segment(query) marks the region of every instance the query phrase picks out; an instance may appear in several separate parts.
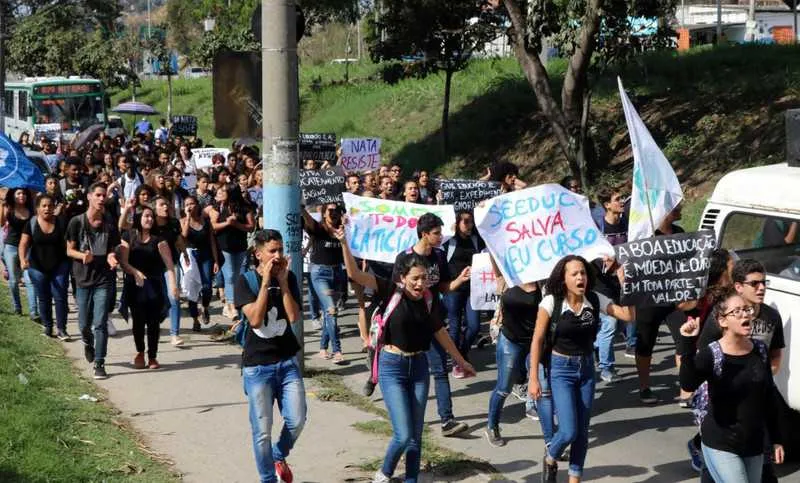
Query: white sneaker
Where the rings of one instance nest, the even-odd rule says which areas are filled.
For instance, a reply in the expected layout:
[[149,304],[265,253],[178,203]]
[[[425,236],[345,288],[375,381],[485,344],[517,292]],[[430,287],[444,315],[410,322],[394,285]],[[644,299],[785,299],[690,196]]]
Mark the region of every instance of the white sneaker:
[[372,483],[389,483],[391,482],[391,478],[383,474],[381,470],[379,469],[374,476]]
[[117,330],[113,323],[111,319],[108,319],[107,324],[107,330],[109,337],[113,337],[117,335]]
[[180,336],[174,335],[172,336],[171,337],[171,345],[175,346],[176,347],[184,345],[184,341]]
[[323,324],[321,319],[317,318],[313,319],[312,319],[311,323],[314,330],[319,330],[322,328]]

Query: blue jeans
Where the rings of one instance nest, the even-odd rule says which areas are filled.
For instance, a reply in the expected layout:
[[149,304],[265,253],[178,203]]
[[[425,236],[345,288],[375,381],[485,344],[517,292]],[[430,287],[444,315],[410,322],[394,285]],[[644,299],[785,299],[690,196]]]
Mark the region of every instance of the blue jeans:
[[544,440],[546,445],[550,446],[555,430],[554,408],[550,380],[550,370],[546,368],[541,362],[538,369],[541,392],[541,398],[534,403],[538,414]]
[[318,297],[321,305],[323,316],[323,327],[320,342],[320,350],[327,350],[329,342],[334,353],[341,352],[341,344],[338,323],[337,324],[336,293],[340,286],[342,280],[346,280],[346,276],[344,270],[339,266],[332,266],[311,264],[310,269],[311,282]]
[[518,375],[522,368],[529,366],[529,355],[530,345],[518,344],[508,339],[501,330],[498,337],[496,347],[497,382],[495,388],[490,395],[487,426],[491,429],[498,428],[504,403],[514,383],[518,379]]
[[93,346],[95,350],[95,363],[103,363],[107,352],[108,331],[107,324],[109,312],[108,307],[108,301],[112,291],[111,283],[97,286],[84,288],[78,287],[76,291],[76,301],[78,308],[78,322],[84,344]]
[[702,444],[702,451],[705,464],[708,470],[715,482],[734,483],[760,483],[762,479],[763,454],[750,457],[744,457],[728,452],[714,449]]
[[429,378],[428,359],[420,353],[409,357],[382,351],[379,356],[379,384],[391,420],[393,435],[388,447],[381,470],[384,475],[391,477],[401,457],[406,454],[406,467],[405,482],[416,483],[419,474],[421,457],[421,441],[424,425],[424,418],[430,382]]
[[232,304],[234,300],[234,287],[238,278],[243,271],[244,264],[246,263],[247,255],[247,251],[239,252],[230,252],[222,251],[224,262],[221,270],[223,274],[224,282],[224,290],[227,304]]
[[434,379],[434,387],[437,403],[437,409],[442,425],[453,419],[451,391],[449,381],[447,366],[447,354],[443,347],[434,339],[431,344],[431,348],[426,353],[431,373]]
[[[198,266],[201,282],[201,302],[204,308],[208,308],[210,304],[212,292],[213,260],[210,254],[204,254],[196,250],[191,251]],[[199,316],[198,302],[188,301],[189,315],[194,318]]]
[[307,286],[308,296],[309,309],[310,313],[310,319],[315,319],[319,316],[322,311],[320,302],[311,280],[311,276],[310,272],[304,272],[303,275],[305,282]]
[[[167,272],[163,273],[164,288],[166,291],[167,299],[170,306],[169,308],[170,326],[170,335],[175,336],[179,335],[180,329],[180,319],[181,315],[180,302],[180,298],[175,298],[173,290],[169,286]],[[180,283],[181,269],[179,263],[175,265],[176,284],[180,287]]]
[[600,312],[601,325],[594,343],[594,347],[598,349],[599,353],[599,367],[601,371],[610,370],[614,368],[615,361],[614,344],[614,339],[617,327],[617,320],[614,318]]
[[15,311],[21,312],[22,308],[19,287],[20,281],[24,280],[26,290],[29,315],[34,318],[38,313],[38,308],[36,300],[36,292],[27,270],[23,272],[20,265],[19,252],[18,246],[5,244],[3,247],[2,259],[9,276],[9,284],[11,296]]
[[[243,367],[243,383],[249,406],[249,413],[256,464],[261,482],[277,482],[273,462],[285,461],[303,429],[306,419],[306,403],[303,379],[296,358],[291,358],[273,364]],[[276,444],[272,444],[273,404],[277,402],[284,424]]]
[[53,325],[53,307],[55,307],[56,323],[57,330],[66,333],[66,327],[68,310],[67,301],[67,288],[69,277],[70,260],[65,260],[51,272],[45,273],[32,267],[28,268],[28,275],[35,288],[38,298],[38,311],[46,331],[52,331]]
[[595,385],[594,362],[592,355],[566,356],[553,353],[550,357],[550,383],[555,412],[558,416],[558,427],[552,438],[547,450],[550,457],[557,460],[568,446],[571,446],[568,475],[581,478],[588,447],[588,435]]
[[635,350],[637,340],[636,323],[635,321],[630,323],[625,323],[625,328],[624,328],[626,336],[626,349],[630,349]]
[[447,310],[448,330],[449,334],[462,356],[468,360],[468,353],[471,347],[478,335],[480,327],[479,313],[472,309],[470,302],[470,290],[457,290],[444,294],[444,304]]

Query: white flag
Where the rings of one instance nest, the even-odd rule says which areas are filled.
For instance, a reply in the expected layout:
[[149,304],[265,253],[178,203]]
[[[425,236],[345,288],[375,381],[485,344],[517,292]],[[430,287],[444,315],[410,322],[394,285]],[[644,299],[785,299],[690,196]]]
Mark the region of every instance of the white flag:
[[683,193],[677,177],[667,159],[657,145],[626,94],[620,78],[618,78],[620,94],[631,142],[634,160],[632,198],[630,208],[628,235],[628,242],[653,236],[655,230],[667,216],[683,200]]

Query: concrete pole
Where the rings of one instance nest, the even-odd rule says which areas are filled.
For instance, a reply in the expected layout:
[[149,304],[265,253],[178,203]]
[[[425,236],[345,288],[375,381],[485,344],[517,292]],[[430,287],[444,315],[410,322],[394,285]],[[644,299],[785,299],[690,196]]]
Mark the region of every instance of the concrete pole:
[[717,38],[716,45],[722,45],[722,35],[723,31],[722,26],[722,13],[721,0],[717,0],[717,17],[716,34]]
[[5,112],[4,108],[5,96],[5,83],[6,79],[5,64],[5,53],[6,9],[6,1],[2,0],[0,3],[0,132],[5,133]]
[[[262,20],[261,24],[262,54],[263,166],[264,174],[263,194],[264,198],[264,227],[278,230],[283,238],[285,255],[291,257],[291,267],[302,289],[302,258],[301,254],[302,236],[300,203],[298,138],[299,134],[299,101],[296,26],[296,6],[294,0],[262,0]],[[303,324],[302,319],[292,327],[303,351]],[[298,358],[302,368],[303,360],[302,352]]]

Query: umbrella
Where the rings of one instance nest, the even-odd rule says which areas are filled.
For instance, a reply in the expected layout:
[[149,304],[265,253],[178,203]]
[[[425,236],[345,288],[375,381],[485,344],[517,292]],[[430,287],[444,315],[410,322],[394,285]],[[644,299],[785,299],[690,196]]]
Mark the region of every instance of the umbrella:
[[247,137],[244,137],[239,139],[234,143],[238,146],[253,146],[257,145],[257,141],[255,139]]
[[146,115],[155,115],[159,113],[151,106],[143,103],[137,102],[126,102],[119,105],[112,109],[112,111],[123,114]]
[[87,143],[92,141],[98,137],[100,133],[104,130],[104,126],[101,124],[94,124],[83,130],[76,135],[72,143],[73,147],[77,150]]

